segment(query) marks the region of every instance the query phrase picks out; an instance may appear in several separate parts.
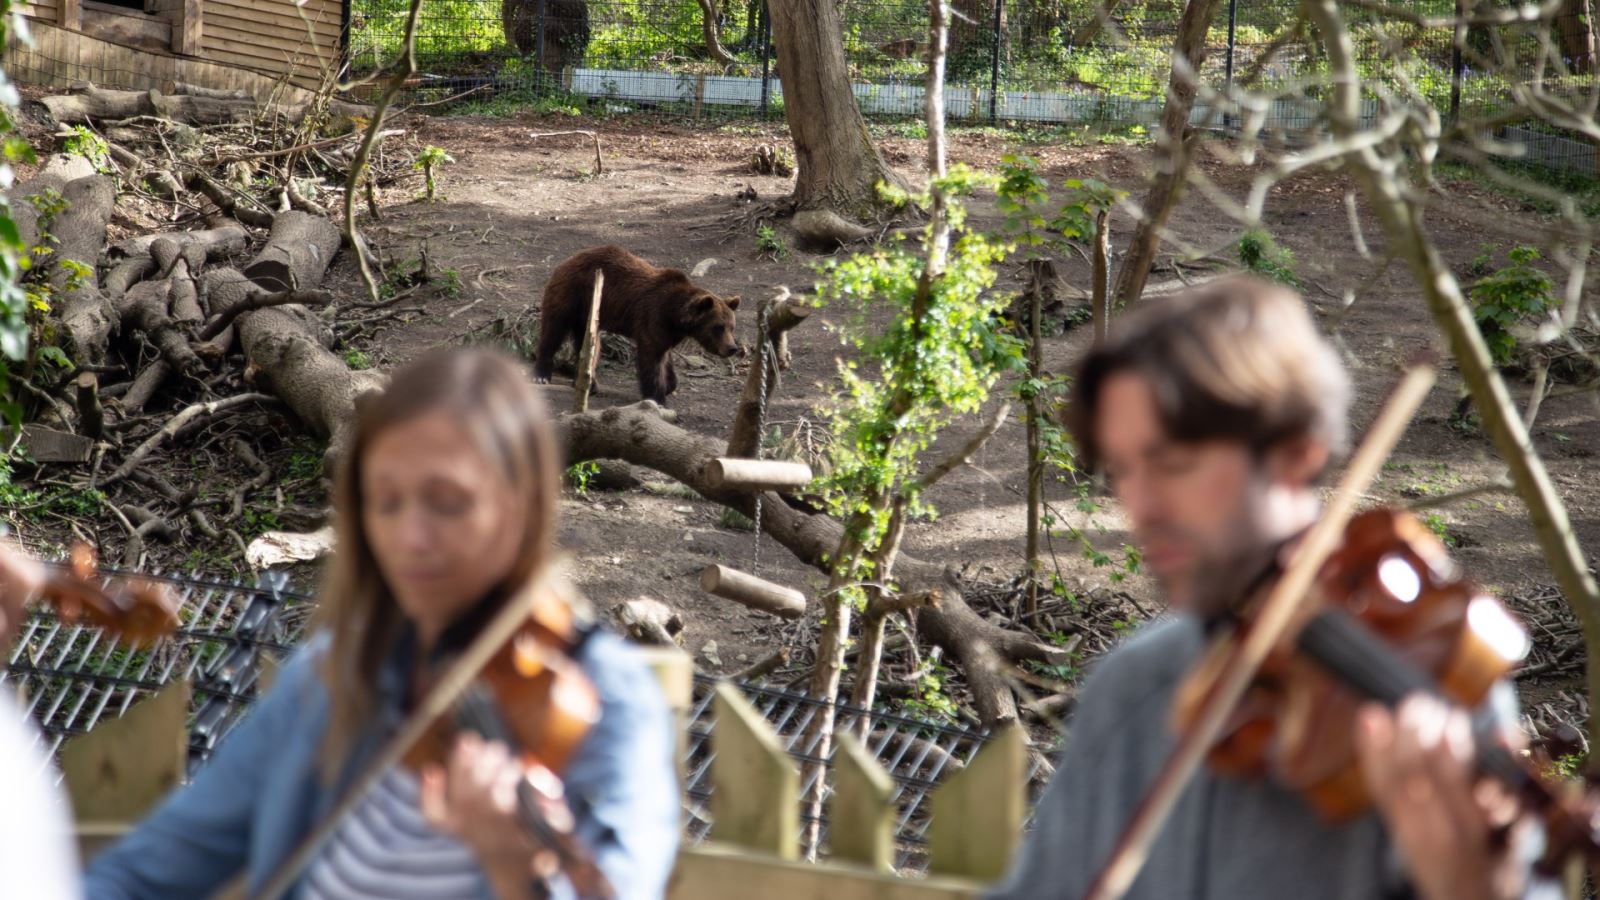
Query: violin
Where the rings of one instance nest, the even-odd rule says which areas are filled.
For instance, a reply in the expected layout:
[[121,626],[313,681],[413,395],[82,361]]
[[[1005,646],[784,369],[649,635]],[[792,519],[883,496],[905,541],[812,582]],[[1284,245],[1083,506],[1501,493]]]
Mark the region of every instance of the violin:
[[615,892],[589,853],[573,835],[574,820],[563,799],[562,776],[587,733],[600,719],[599,693],[572,655],[586,630],[568,586],[557,578],[558,561],[552,561],[526,585],[515,591],[461,652],[448,662],[391,739],[255,897],[268,900],[281,898],[340,825],[391,766],[444,765],[462,728],[508,744],[523,763],[525,777],[519,782],[517,818],[554,858],[554,868],[566,875],[580,896],[610,898]]
[[418,771],[430,763],[444,767],[461,730],[473,731],[488,740],[500,740],[519,755],[526,776],[518,783],[517,820],[555,859],[551,870],[564,872],[580,896],[611,896],[612,890],[590,854],[573,836],[574,821],[563,797],[562,774],[590,729],[599,721],[601,706],[597,689],[571,656],[582,634],[570,604],[551,590],[534,595],[522,628],[500,648],[456,702],[453,716],[439,716],[402,758],[405,766]]
[[1420,362],[1412,366],[1354,456],[1320,519],[1291,544],[1279,549],[1239,603],[1207,606],[1212,645],[1176,690],[1171,716],[1178,743],[1085,895],[1090,900],[1120,898],[1132,884],[1164,821],[1202,762],[1223,775],[1270,778],[1298,793],[1327,821],[1342,821],[1371,807],[1353,743],[1356,710],[1370,699],[1392,706],[1413,692],[1428,691],[1472,712],[1476,767],[1505,785],[1544,826],[1544,851],[1534,872],[1552,878],[1575,856],[1600,866],[1600,795],[1544,776],[1538,760],[1509,750],[1499,723],[1483,703],[1494,683],[1512,671],[1531,646],[1526,630],[1500,603],[1462,576],[1441,543],[1409,513],[1379,508],[1354,517],[1354,506],[1432,384],[1432,366]]
[[[1462,576],[1439,539],[1408,512],[1379,507],[1351,519],[1340,547],[1323,565],[1291,641],[1275,645],[1206,757],[1213,772],[1234,777],[1269,777],[1302,795],[1327,821],[1340,823],[1371,807],[1357,759],[1352,726],[1358,707],[1371,698],[1393,704],[1414,690],[1432,690],[1467,710],[1479,707],[1494,684],[1524,658],[1532,644],[1525,629],[1499,601]],[[1172,725],[1179,734],[1191,728],[1242,634],[1250,625],[1252,599],[1220,616],[1223,634],[1212,642],[1207,656],[1180,684],[1171,713]],[[1486,713],[1485,733],[1493,728],[1492,716]],[[1281,555],[1266,577],[1281,569]]]
[[98,574],[95,553],[87,544],[79,542],[72,547],[66,568],[47,567],[39,600],[50,605],[68,623],[86,622],[109,632],[124,642],[137,646],[146,646],[177,629],[181,623],[178,613],[179,604],[168,586],[156,580],[135,576],[123,576],[107,579],[103,585],[96,583]]

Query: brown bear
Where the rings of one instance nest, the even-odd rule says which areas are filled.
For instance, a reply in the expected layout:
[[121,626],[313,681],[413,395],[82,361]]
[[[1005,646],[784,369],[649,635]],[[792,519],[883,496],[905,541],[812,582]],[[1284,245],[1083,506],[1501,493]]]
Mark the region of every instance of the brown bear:
[[685,338],[694,338],[707,352],[724,358],[744,353],[735,340],[735,319],[740,297],[723,298],[695,285],[683,271],[659,268],[614,244],[584,249],[558,265],[548,281],[542,300],[540,334],[534,367],[535,381],[549,383],[557,350],[569,339],[577,347],[581,343],[593,290],[593,272],[599,268],[604,274],[599,321],[600,330],[630,337],[634,341],[640,395],[662,404],[678,385],[670,351]]

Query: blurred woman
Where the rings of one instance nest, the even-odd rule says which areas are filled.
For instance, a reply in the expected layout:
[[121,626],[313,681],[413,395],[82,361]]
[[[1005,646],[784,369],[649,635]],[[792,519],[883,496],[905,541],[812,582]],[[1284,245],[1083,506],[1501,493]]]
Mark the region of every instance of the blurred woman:
[[[520,364],[491,350],[459,349],[435,353],[397,372],[386,390],[364,402],[335,488],[338,546],[321,595],[321,624],[188,787],[178,791],[122,840],[91,861],[85,880],[91,898],[207,897],[242,869],[251,895],[266,883],[377,754],[450,656],[464,647],[488,619],[550,564],[562,472],[549,418]],[[289,898],[432,898],[576,896],[571,880],[537,875],[548,856],[517,823],[515,796],[522,769],[504,745],[462,734],[444,766],[427,767],[419,776],[401,765],[386,771],[302,872]],[[618,637],[590,629],[573,655],[601,696],[601,714],[565,773],[565,795],[579,843],[588,849],[620,900],[662,897],[678,844],[678,798],[669,714],[653,676]]]

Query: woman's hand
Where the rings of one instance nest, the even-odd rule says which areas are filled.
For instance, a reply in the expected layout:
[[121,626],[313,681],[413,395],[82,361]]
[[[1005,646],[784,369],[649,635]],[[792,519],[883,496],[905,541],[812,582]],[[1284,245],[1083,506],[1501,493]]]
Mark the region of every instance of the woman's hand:
[[[554,852],[531,837],[517,817],[519,784],[526,776],[522,765],[502,742],[487,742],[475,734],[463,733],[457,740],[446,767],[428,766],[421,774],[420,804],[424,815],[435,830],[457,837],[476,854],[497,894],[502,898],[531,896],[531,878],[552,876],[559,865]],[[570,817],[563,801],[552,801],[560,807],[542,810],[548,818]]]
[[24,620],[26,606],[40,593],[45,579],[45,570],[43,564],[29,556],[7,538],[0,538],[0,654],[5,654]]
[[1527,877],[1514,849],[1522,829],[1513,828],[1519,811],[1500,785],[1481,779],[1474,767],[1474,746],[1469,716],[1432,696],[1418,694],[1405,699],[1394,712],[1372,703],[1357,718],[1356,741],[1369,790],[1406,864],[1416,890],[1428,900],[1500,900],[1519,896]]

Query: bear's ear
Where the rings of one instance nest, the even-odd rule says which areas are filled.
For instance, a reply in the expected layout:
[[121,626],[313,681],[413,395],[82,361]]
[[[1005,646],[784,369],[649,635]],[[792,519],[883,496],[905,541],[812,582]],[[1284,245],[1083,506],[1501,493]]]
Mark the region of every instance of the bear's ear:
[[690,308],[693,313],[697,315],[703,315],[712,312],[715,307],[716,299],[715,295],[708,293],[700,293],[694,297],[690,304]]
[[737,310],[741,301],[741,296],[736,295],[725,298],[725,302],[730,310]]

